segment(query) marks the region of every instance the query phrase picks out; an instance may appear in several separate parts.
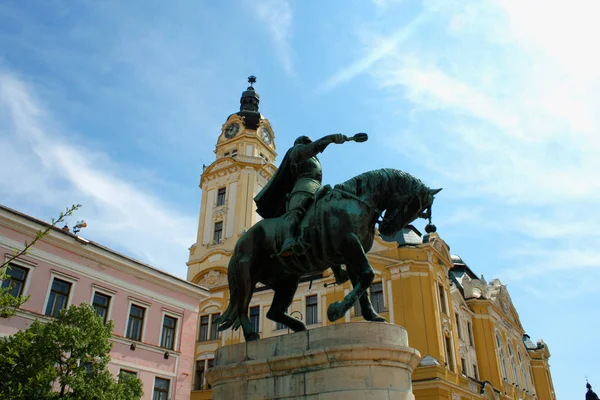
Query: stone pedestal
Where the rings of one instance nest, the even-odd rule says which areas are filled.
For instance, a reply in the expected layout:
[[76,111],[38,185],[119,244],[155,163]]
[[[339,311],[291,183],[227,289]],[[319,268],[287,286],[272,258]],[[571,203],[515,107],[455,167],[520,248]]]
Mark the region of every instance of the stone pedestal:
[[329,326],[296,333],[222,347],[216,351],[215,367],[208,371],[207,378],[213,388],[213,400],[303,399],[320,400],[413,400],[411,377],[413,370],[419,362],[421,356],[417,350],[409,347],[406,330],[400,326],[380,323],[359,322]]

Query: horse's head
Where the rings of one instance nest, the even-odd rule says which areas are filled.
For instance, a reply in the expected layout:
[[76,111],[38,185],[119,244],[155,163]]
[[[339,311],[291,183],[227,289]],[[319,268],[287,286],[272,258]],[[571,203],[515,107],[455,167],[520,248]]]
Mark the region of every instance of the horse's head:
[[394,236],[402,229],[418,218],[431,218],[431,207],[434,200],[435,194],[439,193],[442,189],[431,189],[424,187],[423,189],[411,194],[407,194],[395,193],[388,201],[384,218],[379,224],[379,230],[382,235],[387,236]]

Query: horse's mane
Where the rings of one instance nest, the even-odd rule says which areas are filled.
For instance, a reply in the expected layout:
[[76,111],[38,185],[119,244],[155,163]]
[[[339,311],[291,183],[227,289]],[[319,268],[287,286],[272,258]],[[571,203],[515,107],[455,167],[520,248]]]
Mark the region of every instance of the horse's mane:
[[392,188],[396,191],[414,195],[429,189],[420,179],[414,177],[406,172],[391,168],[383,168],[363,173],[344,182],[335,186],[336,189],[342,190],[360,196],[364,193],[386,191]]

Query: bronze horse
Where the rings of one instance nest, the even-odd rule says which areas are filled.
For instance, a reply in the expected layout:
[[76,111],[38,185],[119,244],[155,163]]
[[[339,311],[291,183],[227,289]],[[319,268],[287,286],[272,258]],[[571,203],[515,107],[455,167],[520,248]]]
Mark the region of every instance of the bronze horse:
[[[291,304],[301,277],[315,275],[329,268],[338,268],[343,263],[354,288],[342,300],[329,305],[327,314],[330,321],[339,320],[359,299],[364,319],[369,321],[386,322],[373,308],[366,292],[374,278],[374,272],[365,254],[373,245],[375,224],[379,222],[379,231],[386,236],[393,235],[416,219],[429,217],[434,197],[441,189],[432,190],[408,173],[393,169],[380,169],[364,173],[332,188],[327,184],[317,193],[300,226],[305,242],[311,245],[305,254],[286,257],[275,256],[283,241],[283,218],[276,218],[261,220],[253,226],[238,240],[228,266],[228,276],[230,299],[227,310],[217,321],[220,331],[232,327],[236,329],[242,327],[245,339],[249,341],[259,339],[248,318],[248,308],[256,283],[261,282],[275,292],[267,317],[296,331],[307,330],[302,321],[286,313]],[[383,220],[378,219],[385,210]]]

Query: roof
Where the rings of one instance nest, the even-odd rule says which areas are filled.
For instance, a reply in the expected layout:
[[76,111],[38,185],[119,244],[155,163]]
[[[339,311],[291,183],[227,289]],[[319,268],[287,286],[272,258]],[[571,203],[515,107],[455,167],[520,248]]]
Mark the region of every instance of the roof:
[[169,279],[173,279],[197,289],[209,290],[208,289],[193,283],[157,268],[125,255],[117,251],[93,241],[85,239],[77,235],[50,224],[42,220],[0,204],[0,209],[45,227],[50,227],[55,232],[61,235],[64,235],[78,241],[85,241],[86,245],[91,246],[111,254],[131,263],[135,264],[140,267],[146,268],[154,272],[156,272],[164,276]]
[[399,247],[414,245],[422,244],[423,242],[421,237],[421,233],[412,225],[408,225],[408,226],[400,231],[394,236],[388,236],[380,235],[383,240],[387,242],[397,242]]

